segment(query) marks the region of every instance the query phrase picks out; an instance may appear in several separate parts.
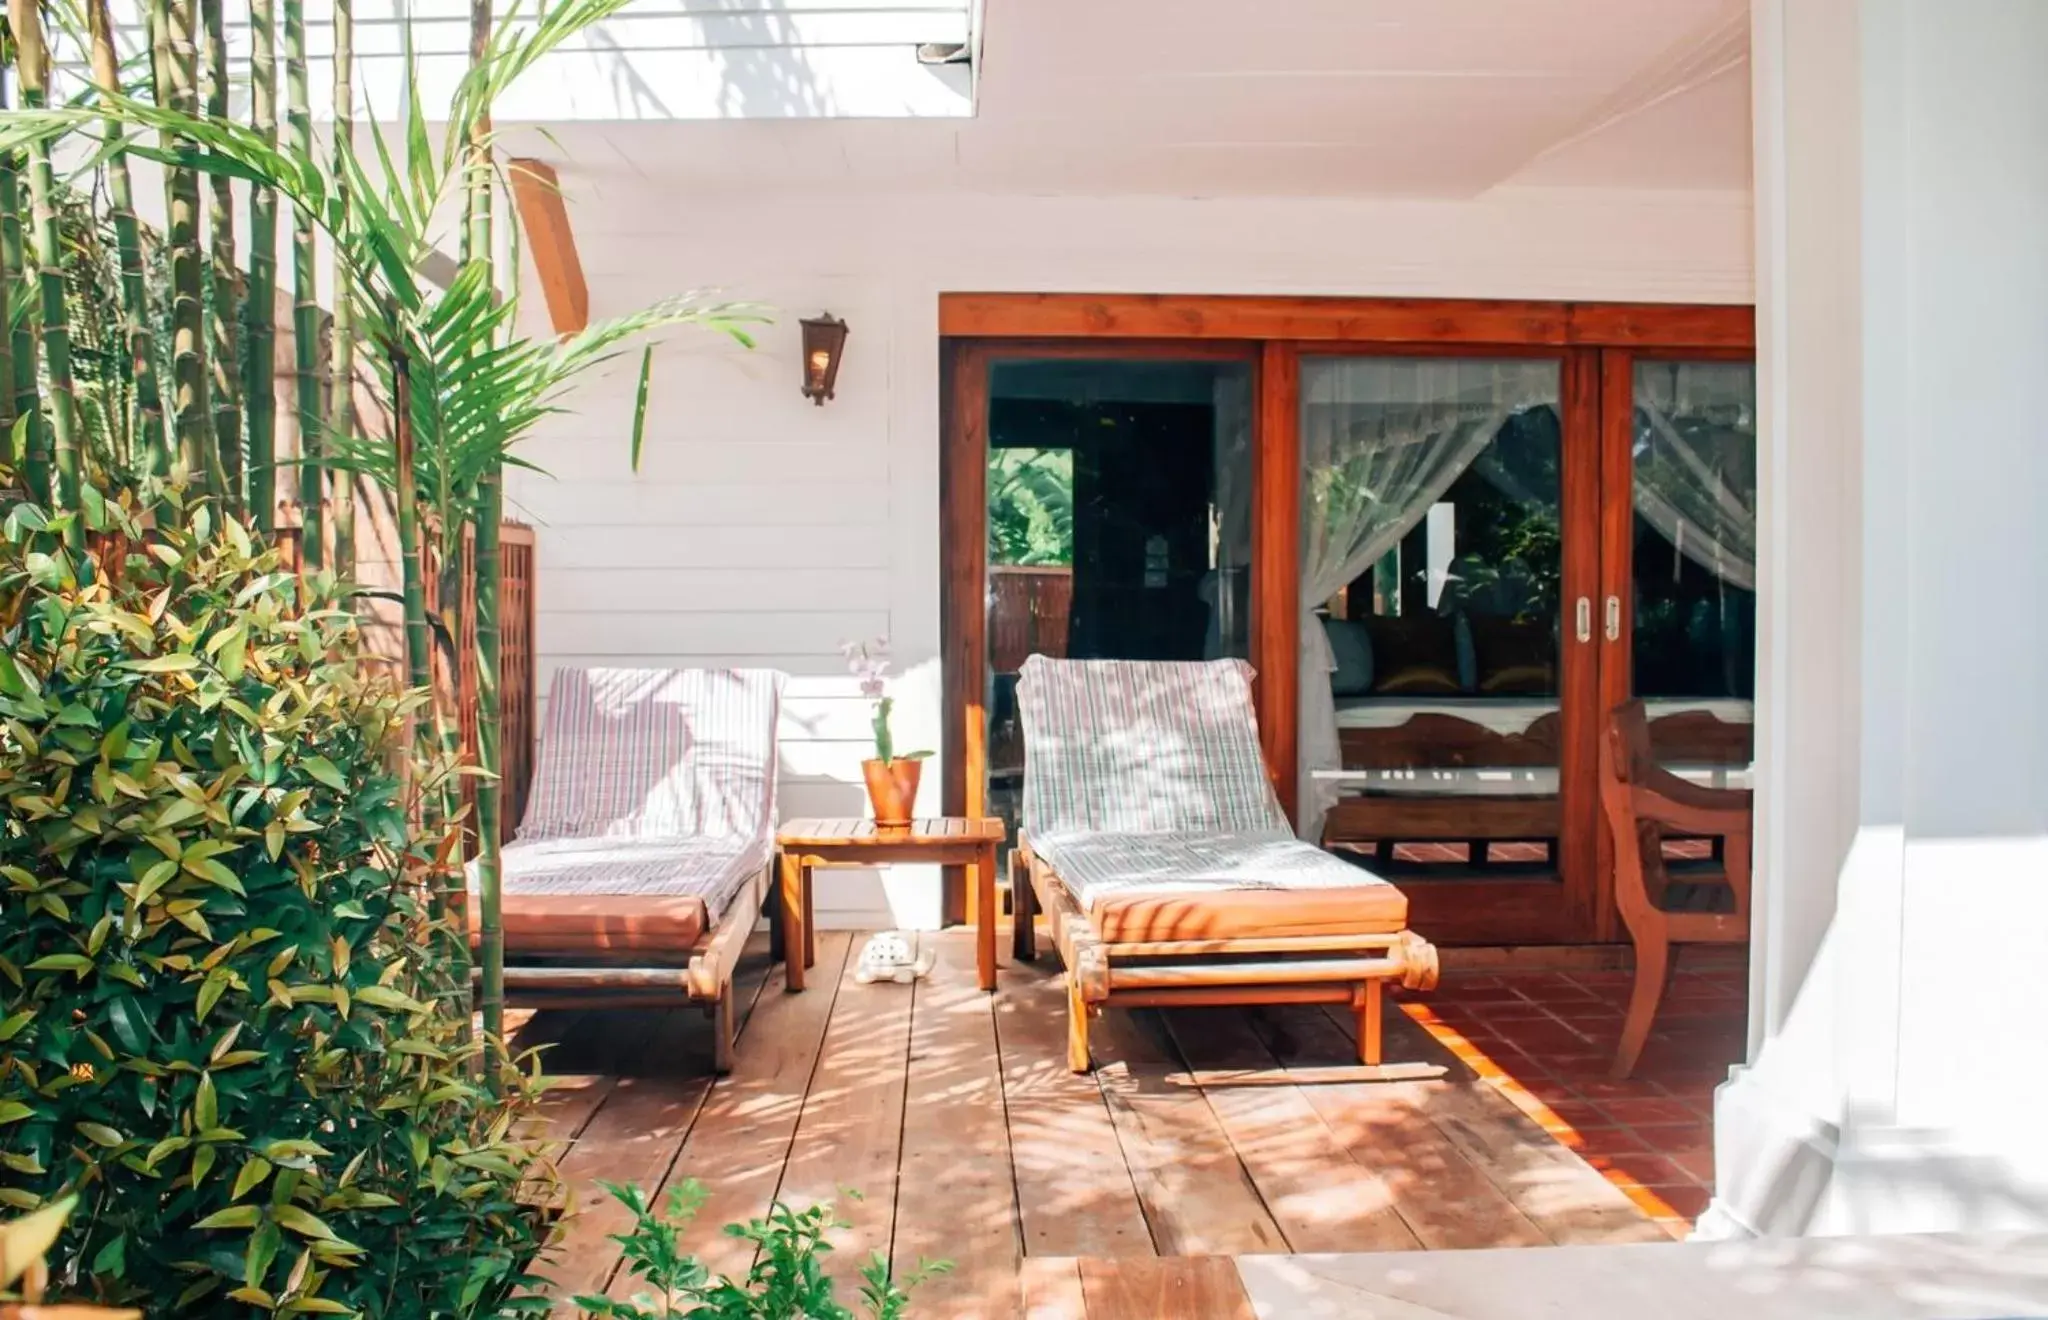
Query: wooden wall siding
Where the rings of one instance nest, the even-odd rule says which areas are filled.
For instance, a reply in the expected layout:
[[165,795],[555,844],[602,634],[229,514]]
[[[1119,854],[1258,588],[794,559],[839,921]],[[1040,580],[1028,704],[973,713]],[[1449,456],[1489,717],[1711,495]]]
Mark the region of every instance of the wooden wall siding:
[[1754,344],[1754,310],[1745,304],[1724,306],[1435,299],[1106,294],[948,293],[940,297],[940,332],[955,337],[1185,338],[1493,345],[1658,345],[1663,347],[1746,348]]

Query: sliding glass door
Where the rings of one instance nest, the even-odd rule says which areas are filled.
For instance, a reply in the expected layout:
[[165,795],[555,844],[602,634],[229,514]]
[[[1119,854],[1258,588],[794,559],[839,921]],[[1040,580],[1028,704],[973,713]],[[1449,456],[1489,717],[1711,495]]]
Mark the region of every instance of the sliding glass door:
[[1590,797],[1573,745],[1584,738],[1593,657],[1583,637],[1598,528],[1586,504],[1599,461],[1589,437],[1566,434],[1567,395],[1594,382],[1567,357],[1360,356],[1304,355],[1300,375],[1300,813],[1303,830],[1339,854],[1401,884],[1433,929],[1467,940],[1565,938],[1589,927],[1592,854],[1571,822]]
[[[1750,360],[1650,357],[1613,350],[1605,365],[1607,559],[1604,565],[1603,706],[1639,698],[1644,704],[1654,751],[1666,768],[1714,788],[1751,786],[1756,642],[1757,461],[1754,363]],[[1714,871],[1719,840],[1670,838],[1662,844],[1668,873],[1678,882],[1693,868]],[[1619,934],[1610,904],[1601,912],[1603,934]]]
[[[1756,447],[1749,309],[1623,304],[962,293],[941,298],[944,382],[940,567],[947,810],[1015,818],[1026,766],[1013,695],[1024,657],[1250,658],[1267,767],[1303,834],[1404,889],[1413,926],[1438,943],[1515,945],[1617,939],[1609,847],[1598,809],[1598,741],[1615,705],[1642,698],[1661,760],[1704,783],[1743,784],[1749,774],[1755,638]],[[1713,841],[1674,839],[1666,850],[1673,864],[1712,863]],[[948,915],[965,916],[965,896],[952,887]]]

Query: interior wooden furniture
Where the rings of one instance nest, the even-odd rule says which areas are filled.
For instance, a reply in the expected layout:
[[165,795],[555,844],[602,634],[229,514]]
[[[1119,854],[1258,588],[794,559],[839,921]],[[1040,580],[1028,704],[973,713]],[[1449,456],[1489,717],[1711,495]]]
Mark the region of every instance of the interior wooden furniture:
[[1394,887],[1375,883],[1334,890],[1235,890],[1201,894],[1133,892],[1084,912],[1057,870],[1021,840],[1011,854],[1015,914],[1012,952],[1022,962],[1036,957],[1035,914],[1042,911],[1067,972],[1067,1058],[1071,1072],[1090,1070],[1089,1020],[1108,1006],[1132,1008],[1329,1003],[1349,1009],[1355,1019],[1357,1059],[1380,1080],[1440,1076],[1439,1066],[1382,1066],[1383,985],[1391,979],[1412,990],[1431,989],[1438,979],[1438,959],[1434,947],[1408,927],[1406,901]]
[[[1561,596],[1606,606],[1558,648],[1553,712],[1511,737],[1462,720],[1412,718],[1385,729],[1342,729],[1346,771],[1414,764],[1424,734],[1439,765],[1541,762],[1554,774],[1554,790],[1530,797],[1347,798],[1330,817],[1328,840],[1374,853],[1386,839],[1548,840],[1543,865],[1437,878],[1396,875],[1409,900],[1411,925],[1441,944],[1517,945],[1610,942],[1625,936],[1614,898],[1614,857],[1599,825],[1598,746],[1605,711],[1631,697],[1634,366],[1651,360],[1747,362],[1755,354],[1752,307],[1492,300],[968,292],[940,295],[942,362],[941,553],[945,808],[950,814],[985,814],[991,754],[987,698],[990,667],[987,461],[992,367],[999,362],[1048,359],[1221,359],[1247,363],[1252,377],[1250,643],[1262,744],[1282,804],[1295,815],[1303,786],[1297,783],[1303,469],[1301,423],[1303,362],[1331,356],[1545,358],[1559,366]],[[1671,759],[1748,760],[1749,727],[1686,711],[1656,720],[1651,737]],[[972,901],[956,877],[948,892],[948,919],[960,920]]]
[[903,829],[883,828],[870,818],[800,818],[783,822],[777,833],[780,883],[778,905],[779,946],[788,959],[787,985],[790,992],[806,989],[806,968],[815,964],[814,873],[819,867],[912,864],[968,867],[978,894],[975,922],[978,976],[981,989],[992,991],[996,985],[995,889],[996,851],[1007,834],[1002,820],[991,818],[919,818]]
[[[1659,766],[1642,701],[1631,701],[1614,708],[1601,748],[1600,782],[1604,813],[1615,854],[1615,900],[1635,949],[1634,983],[1612,1071],[1614,1078],[1628,1078],[1641,1055],[1669,976],[1673,943],[1742,944],[1749,939],[1751,798],[1749,790],[1703,788]],[[1719,867],[1690,866],[1681,873],[1667,856],[1667,841],[1675,836],[1716,838]]]

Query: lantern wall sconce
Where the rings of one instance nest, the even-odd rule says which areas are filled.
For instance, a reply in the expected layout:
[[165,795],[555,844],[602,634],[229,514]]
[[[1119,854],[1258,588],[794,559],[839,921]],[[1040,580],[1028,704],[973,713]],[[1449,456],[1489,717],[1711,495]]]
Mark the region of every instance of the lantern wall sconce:
[[848,332],[847,323],[826,312],[817,317],[801,320],[803,363],[803,394],[819,406],[833,397],[845,340]]

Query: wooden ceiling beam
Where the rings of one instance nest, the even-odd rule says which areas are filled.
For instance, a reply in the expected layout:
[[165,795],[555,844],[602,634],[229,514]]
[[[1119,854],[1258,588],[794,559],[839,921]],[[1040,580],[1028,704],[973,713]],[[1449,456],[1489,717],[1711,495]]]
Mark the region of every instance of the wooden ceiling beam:
[[583,330],[589,323],[589,293],[555,169],[543,162],[528,158],[512,158],[508,163],[508,174],[527,249],[534,261],[553,328],[558,335],[567,336]]

